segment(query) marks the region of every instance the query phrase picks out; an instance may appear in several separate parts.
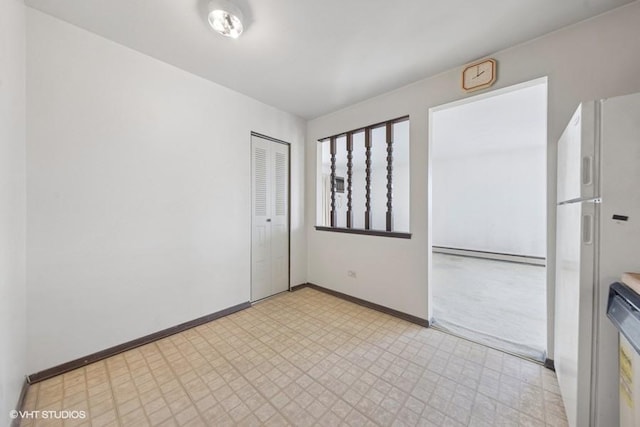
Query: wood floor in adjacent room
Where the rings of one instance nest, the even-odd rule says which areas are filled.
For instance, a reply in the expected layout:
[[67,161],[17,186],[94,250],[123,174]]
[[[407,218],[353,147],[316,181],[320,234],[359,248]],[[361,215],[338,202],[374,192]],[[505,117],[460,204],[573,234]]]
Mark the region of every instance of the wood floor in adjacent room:
[[23,410],[85,411],[88,418],[75,420],[23,419],[21,426],[232,426],[341,426],[415,426],[565,426],[566,421],[555,374],[534,363],[431,329],[427,329],[306,287],[293,293],[283,293],[243,311],[45,381],[30,385]]

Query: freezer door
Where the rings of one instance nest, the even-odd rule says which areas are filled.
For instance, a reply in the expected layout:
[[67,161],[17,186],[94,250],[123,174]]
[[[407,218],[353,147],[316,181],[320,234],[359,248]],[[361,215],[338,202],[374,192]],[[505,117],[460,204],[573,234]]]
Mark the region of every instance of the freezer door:
[[596,241],[595,223],[596,207],[595,203],[583,202],[559,205],[557,209],[555,320],[555,367],[569,425],[573,427],[590,425],[593,306],[594,261]]
[[557,199],[559,203],[574,200],[585,200],[597,197],[597,173],[598,169],[596,151],[596,127],[598,123],[596,117],[599,103],[593,101],[580,104],[571,119],[567,127],[558,141],[558,166],[557,189]]

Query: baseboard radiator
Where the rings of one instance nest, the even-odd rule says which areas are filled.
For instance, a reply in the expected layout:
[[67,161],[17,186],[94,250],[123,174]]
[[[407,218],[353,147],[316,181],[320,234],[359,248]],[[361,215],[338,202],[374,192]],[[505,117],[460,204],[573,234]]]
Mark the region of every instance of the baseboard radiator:
[[446,247],[434,246],[432,248],[432,253],[437,253],[468,257],[478,258],[526,264],[542,266],[546,266],[546,258],[526,255],[502,253],[483,251]]

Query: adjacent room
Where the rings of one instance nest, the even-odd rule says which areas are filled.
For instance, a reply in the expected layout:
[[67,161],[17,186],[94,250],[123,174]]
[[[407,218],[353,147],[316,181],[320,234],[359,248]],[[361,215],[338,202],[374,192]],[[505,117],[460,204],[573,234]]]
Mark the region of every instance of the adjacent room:
[[[0,426],[482,426],[615,426],[632,419],[621,410],[628,398],[619,396],[618,355],[635,353],[634,341],[625,347],[607,313],[608,286],[627,272],[640,271],[632,240],[640,237],[634,188],[640,154],[634,93],[640,91],[640,2],[628,0],[425,2],[207,0],[0,0]],[[534,116],[518,101],[499,108],[519,125],[505,141],[480,135],[486,104],[532,92],[537,102]],[[535,355],[443,327],[446,320],[489,335],[503,334],[500,343],[525,341]],[[521,307],[507,315],[492,311],[491,305]],[[498,156],[510,157],[509,168],[498,171]],[[590,152],[565,149],[568,141],[588,148]],[[498,200],[489,190],[510,187]],[[523,151],[506,154],[511,141]],[[512,190],[528,185],[522,199]],[[487,275],[499,271],[502,283]]]
[[432,268],[430,278],[433,310],[432,325],[476,341],[542,362],[546,360],[547,338],[546,228],[547,172],[547,81],[543,78],[435,108],[431,112],[431,149],[432,207],[430,211],[432,236]]

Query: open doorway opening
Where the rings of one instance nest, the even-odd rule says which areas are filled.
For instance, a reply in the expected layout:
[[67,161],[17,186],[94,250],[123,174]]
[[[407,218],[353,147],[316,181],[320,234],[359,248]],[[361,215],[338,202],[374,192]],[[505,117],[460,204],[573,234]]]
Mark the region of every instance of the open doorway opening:
[[547,344],[546,263],[546,244],[547,82],[544,78],[435,108],[430,111],[430,169],[431,183],[430,206],[431,266],[429,279],[432,324],[453,333],[490,346],[540,361],[545,361]]

